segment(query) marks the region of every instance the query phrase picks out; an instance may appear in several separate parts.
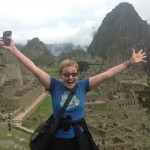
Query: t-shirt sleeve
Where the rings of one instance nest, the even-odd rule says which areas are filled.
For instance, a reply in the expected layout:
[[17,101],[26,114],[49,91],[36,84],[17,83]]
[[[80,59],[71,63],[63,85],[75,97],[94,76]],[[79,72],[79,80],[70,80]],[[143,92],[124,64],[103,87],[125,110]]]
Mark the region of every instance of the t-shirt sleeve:
[[49,91],[51,93],[55,90],[56,90],[58,82],[58,80],[53,76],[51,76],[51,81]]
[[89,78],[84,78],[83,80],[79,80],[79,82],[83,88],[84,88],[86,92],[89,91]]

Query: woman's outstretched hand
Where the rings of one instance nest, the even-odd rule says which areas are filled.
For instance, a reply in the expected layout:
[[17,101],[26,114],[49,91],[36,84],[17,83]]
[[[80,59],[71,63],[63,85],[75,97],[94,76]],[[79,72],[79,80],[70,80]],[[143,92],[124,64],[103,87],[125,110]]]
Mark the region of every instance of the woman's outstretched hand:
[[145,51],[144,53],[142,49],[140,50],[138,51],[140,52],[135,53],[135,49],[133,47],[132,49],[132,56],[131,60],[130,60],[132,64],[136,64],[140,62],[148,62],[144,59],[147,57]]
[[0,47],[1,47],[5,49],[11,50],[15,48],[16,48],[15,45],[14,41],[10,38],[12,37],[9,37],[7,38],[11,40],[9,41],[11,41],[9,46],[4,45],[4,42],[1,36],[0,39]]

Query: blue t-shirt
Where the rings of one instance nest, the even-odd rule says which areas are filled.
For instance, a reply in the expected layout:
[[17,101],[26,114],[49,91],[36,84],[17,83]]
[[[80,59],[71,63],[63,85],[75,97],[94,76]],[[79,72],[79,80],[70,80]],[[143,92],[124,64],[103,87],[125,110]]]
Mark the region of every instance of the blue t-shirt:
[[[89,79],[87,78],[80,80],[77,82],[77,86],[76,93],[71,100],[69,104],[64,113],[65,116],[69,115],[71,116],[73,121],[80,119],[84,117],[84,112],[86,97],[86,93],[88,92],[89,88]],[[58,80],[54,77],[51,77],[51,83],[49,92],[50,92],[52,99],[52,103],[53,111],[54,115],[56,115],[60,109],[62,107],[70,92],[70,89],[66,88],[68,87],[65,87],[62,80]],[[56,137],[63,138],[71,138],[75,136],[74,131],[72,126],[68,131],[64,131],[63,129],[59,129],[55,134]]]

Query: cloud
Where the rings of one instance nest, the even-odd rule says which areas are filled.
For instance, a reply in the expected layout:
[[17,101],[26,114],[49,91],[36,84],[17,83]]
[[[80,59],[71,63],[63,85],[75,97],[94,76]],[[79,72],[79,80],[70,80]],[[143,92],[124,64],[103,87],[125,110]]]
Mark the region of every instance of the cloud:
[[[1,22],[0,23],[0,31],[1,35],[4,30],[13,30],[13,37],[16,42],[25,43],[30,39],[37,37],[42,41],[48,44],[61,43],[72,42],[77,45],[89,45],[93,37],[93,33],[97,30],[105,16],[109,12],[123,0],[63,0],[7,0],[1,1],[0,18]],[[150,15],[149,5],[150,7],[150,0],[126,0],[134,6],[136,10],[143,19],[147,19],[150,18],[149,13]]]

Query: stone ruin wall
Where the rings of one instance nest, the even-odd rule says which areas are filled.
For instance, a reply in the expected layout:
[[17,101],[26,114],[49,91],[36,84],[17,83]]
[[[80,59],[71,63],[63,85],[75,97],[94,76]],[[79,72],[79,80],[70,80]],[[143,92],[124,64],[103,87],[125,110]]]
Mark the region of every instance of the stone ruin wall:
[[88,125],[89,129],[94,131],[100,135],[104,137],[112,137],[116,135],[116,131],[117,133],[119,129],[116,127],[117,128],[105,129],[107,128],[104,129],[99,127],[93,126],[93,124],[90,125],[88,122]]
[[0,91],[1,95],[4,95],[2,97],[7,99],[8,98],[12,97],[16,92],[17,91],[21,90],[21,85],[19,80],[12,79],[12,80],[5,81],[3,85],[2,83],[0,86]]
[[20,66],[16,64],[0,64],[0,75],[2,79],[1,79],[0,83],[2,84],[7,80],[11,79],[15,79],[20,80],[21,84],[23,84],[22,81],[22,74],[20,70]]
[[[133,137],[134,141],[137,138],[135,132],[144,127],[148,130],[149,128],[149,122],[145,116],[144,118],[144,116],[146,109],[143,109],[142,106],[136,96],[133,89],[132,88],[129,84],[123,87],[120,83],[119,88],[119,92],[114,88],[116,90],[111,92],[109,96],[109,100],[106,100],[105,103],[97,104],[95,101],[92,103],[93,100],[89,97],[88,101],[91,103],[87,103],[86,106],[89,112],[91,112],[90,114],[87,114],[87,116],[91,114],[93,109],[98,106],[100,108],[114,109],[116,110],[117,108],[117,112],[113,114],[114,119],[116,116],[117,120],[115,120],[119,123],[118,126],[114,127],[114,128],[109,126],[111,124],[108,124],[108,127],[101,127],[101,124],[106,123],[107,125],[107,120],[106,122],[104,121],[106,116],[98,121],[94,119],[94,122],[88,121],[88,119],[87,118],[89,128],[94,131],[106,138],[99,139],[95,139],[95,140],[99,145],[99,149],[102,150],[129,150],[134,148],[134,145],[140,149],[143,150],[148,147],[149,149],[149,144],[147,143],[143,145],[140,147],[139,143],[135,142],[133,146],[132,142],[127,143],[128,139],[124,139],[124,140],[125,141],[116,143],[111,142],[111,139],[119,132],[123,132],[128,135],[130,132],[136,137]],[[112,118],[112,113],[109,117],[109,115],[106,117],[111,118]],[[97,118],[96,116],[93,116],[93,118]],[[107,138],[106,142],[103,141]],[[141,145],[143,142],[145,141],[141,141]],[[146,131],[145,134],[146,136]]]
[[115,100],[109,101],[109,104],[107,105],[108,109],[112,109],[112,108],[124,110],[135,110],[143,108],[142,107],[138,100],[136,99],[137,100],[133,99],[121,99],[123,100],[119,99],[121,100]]
[[[98,145],[99,143],[99,149],[102,150],[134,150],[132,149],[141,150],[148,150],[149,146],[149,142],[141,141],[141,144],[145,143],[146,144],[140,146],[139,141],[137,141],[141,139],[136,140],[137,137],[136,132],[143,128],[144,125],[145,130],[142,132],[149,137],[149,135],[147,135],[147,131],[149,131],[149,122],[146,117],[145,114],[146,109],[143,109],[141,104],[140,104],[135,92],[136,89],[142,88],[146,85],[147,79],[147,75],[146,77],[144,73],[140,73],[137,77],[131,70],[131,72],[127,70],[124,74],[116,76],[107,82],[107,81],[97,88],[99,91],[99,98],[91,97],[87,97],[86,110],[87,108],[88,112],[86,112],[86,118],[88,126],[90,129],[99,134],[103,137],[95,140]],[[117,111],[107,116],[102,117],[97,120],[97,116],[90,116],[95,114],[93,112],[95,108],[101,108],[112,109],[117,110]],[[117,136],[117,133],[123,133],[124,135],[123,141],[117,140],[117,143],[112,140],[114,136]],[[118,125],[113,127],[108,125],[111,125],[106,121],[105,123],[105,117],[111,120],[111,118],[115,118],[116,122],[114,123],[118,123]],[[101,127],[102,124],[106,124],[106,127]],[[99,101],[103,101],[103,103],[96,103]],[[128,137],[128,134],[132,136],[133,134],[133,137]],[[136,141],[133,145],[132,140]],[[118,139],[121,138],[118,134]],[[131,141],[128,139],[132,138]],[[124,78],[121,77],[124,75]],[[105,142],[103,141],[106,140]]]
[[33,103],[33,101],[43,92],[43,88],[40,84],[39,86],[31,90],[30,90],[26,93],[19,97],[15,98],[12,99],[13,105],[14,106],[13,110],[15,110],[12,115],[14,117],[21,112],[26,110],[26,109],[29,105]]
[[[16,110],[20,108],[24,108],[28,106],[33,100],[43,92],[43,87],[38,85],[40,84],[36,81],[34,76],[24,67],[18,62],[13,63],[15,64],[9,63],[4,63],[3,59],[0,58],[0,98],[0,102],[1,106],[0,107],[0,111],[4,110],[8,111],[12,111]],[[34,82],[34,87],[32,84],[33,80]]]
[[114,136],[115,137],[109,137],[102,139],[96,139],[95,141],[99,146],[99,150],[131,150],[131,144],[130,144],[119,138]]
[[116,144],[118,143],[110,144],[107,145],[106,143],[106,145],[100,144],[99,145],[99,150],[132,150],[131,145],[129,143],[123,142],[124,143],[120,143]]
[[19,104],[20,108],[24,108],[24,109],[32,103],[43,91],[43,86],[39,85],[39,86],[33,89],[34,90],[30,90],[25,94],[21,96],[23,97],[20,97],[20,99]]

